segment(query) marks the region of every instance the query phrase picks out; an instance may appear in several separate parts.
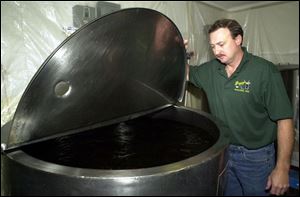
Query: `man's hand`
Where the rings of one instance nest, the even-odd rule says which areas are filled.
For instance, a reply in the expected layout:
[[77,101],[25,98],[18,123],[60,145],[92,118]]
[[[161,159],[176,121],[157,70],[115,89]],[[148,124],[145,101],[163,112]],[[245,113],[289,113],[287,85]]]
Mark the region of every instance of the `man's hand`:
[[266,190],[270,190],[270,193],[274,195],[282,195],[288,190],[289,186],[288,172],[280,170],[275,168],[272,172],[270,176],[268,178],[266,189]]
[[[186,64],[186,80],[189,81],[189,66],[190,65]],[[185,48],[187,51],[188,45],[188,40],[185,39],[184,42]],[[191,57],[189,53],[187,52],[186,51],[187,59],[190,59]]]
[[186,49],[187,51],[188,45],[188,40],[184,39],[185,50]]
[[[192,58],[194,56],[194,52],[192,51],[188,52],[188,51],[186,51],[186,55],[188,60]],[[185,39],[184,41],[185,49],[187,50],[188,48],[188,40]]]

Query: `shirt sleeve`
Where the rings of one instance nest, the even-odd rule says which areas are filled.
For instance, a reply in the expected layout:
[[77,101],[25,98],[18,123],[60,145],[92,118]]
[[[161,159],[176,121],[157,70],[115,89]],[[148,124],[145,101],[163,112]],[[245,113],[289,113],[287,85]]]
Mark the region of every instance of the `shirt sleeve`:
[[277,68],[274,64],[270,63],[267,70],[265,80],[266,78],[265,85],[263,91],[264,104],[270,117],[273,121],[276,121],[282,119],[293,118],[293,112],[290,100],[289,98],[280,73]]
[[189,69],[189,81],[195,85],[196,86],[200,88],[203,88],[203,84],[200,82],[203,80],[203,76],[201,76],[203,72],[201,72],[201,66],[190,66]]

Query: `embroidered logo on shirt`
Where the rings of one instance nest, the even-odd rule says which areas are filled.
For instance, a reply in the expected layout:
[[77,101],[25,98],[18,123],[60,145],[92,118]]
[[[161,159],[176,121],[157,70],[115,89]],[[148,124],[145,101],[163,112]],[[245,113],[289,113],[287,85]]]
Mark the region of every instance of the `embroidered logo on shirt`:
[[250,88],[251,82],[249,81],[245,81],[245,80],[243,81],[236,81],[235,83],[235,87],[234,91],[249,93],[250,93]]

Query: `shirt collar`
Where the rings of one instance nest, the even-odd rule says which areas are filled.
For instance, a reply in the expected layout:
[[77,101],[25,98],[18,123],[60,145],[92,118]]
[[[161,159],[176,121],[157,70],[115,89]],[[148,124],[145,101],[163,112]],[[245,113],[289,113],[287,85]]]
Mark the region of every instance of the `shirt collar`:
[[243,57],[236,71],[236,73],[240,72],[241,71],[244,66],[245,68],[245,64],[249,61],[250,57],[250,54],[248,53],[246,48],[244,47],[242,47],[243,53]]

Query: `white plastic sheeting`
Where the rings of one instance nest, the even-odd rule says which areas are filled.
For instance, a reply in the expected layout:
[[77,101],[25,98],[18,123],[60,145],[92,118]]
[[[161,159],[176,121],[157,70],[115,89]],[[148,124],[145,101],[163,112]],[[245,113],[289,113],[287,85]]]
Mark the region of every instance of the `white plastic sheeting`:
[[[121,5],[121,9],[133,7],[143,7],[153,9],[161,12],[170,18],[177,26],[181,32],[184,38],[189,40],[188,50],[194,51],[195,55],[189,63],[195,65],[202,63],[212,58],[208,43],[208,38],[206,33],[208,26],[218,19],[229,17],[238,20],[244,28],[245,32],[244,44],[250,52],[270,60],[277,64],[299,64],[299,2],[291,2],[233,13],[227,13],[218,9],[196,2],[174,1],[158,1],[153,2],[149,1],[111,1]],[[89,1],[47,2],[1,1],[1,126],[12,118],[18,103],[26,87],[37,70],[51,53],[70,33],[68,30],[73,25],[72,10],[73,5],[83,5],[95,7],[96,2]],[[188,102],[186,104],[192,107],[197,105],[197,99],[187,95]]]
[[244,31],[244,41],[243,45],[247,46],[248,50],[256,55],[266,58],[276,64],[295,64],[299,65],[299,2],[294,2],[290,3],[286,3],[243,11],[229,14],[229,17],[237,19],[243,27]]

